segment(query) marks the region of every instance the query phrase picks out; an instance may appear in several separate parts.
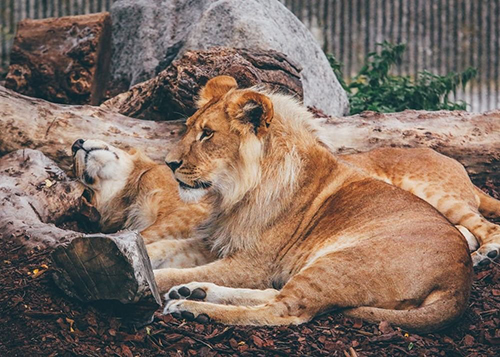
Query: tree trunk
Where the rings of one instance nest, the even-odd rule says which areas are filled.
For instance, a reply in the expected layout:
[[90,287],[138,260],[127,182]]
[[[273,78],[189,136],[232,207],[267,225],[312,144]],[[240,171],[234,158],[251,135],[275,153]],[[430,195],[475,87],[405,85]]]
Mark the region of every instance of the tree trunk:
[[[327,136],[333,143],[333,149],[336,154],[363,152],[379,147],[430,147],[462,162],[475,182],[482,182],[488,177],[500,183],[500,110],[481,114],[457,111],[447,112],[406,111],[401,113],[383,114],[368,112],[355,116],[339,118],[319,119],[323,128],[322,134]],[[157,122],[140,120],[126,117],[103,108],[87,106],[62,106],[27,97],[0,87],[0,154],[26,147],[38,149],[67,169],[71,161],[71,143],[80,137],[101,139],[123,148],[138,147],[155,160],[162,162],[170,146],[176,142],[182,133],[183,126],[182,122]]]
[[111,18],[109,13],[98,13],[85,15],[43,19],[24,19],[19,24],[12,48],[9,71],[6,78],[6,87],[21,93],[59,103],[74,104],[89,104],[96,105],[100,104],[107,84],[111,54]]
[[264,85],[272,90],[277,90],[294,96],[300,99],[304,98],[300,74],[300,67],[282,54],[273,50],[252,51],[243,49],[213,48],[205,51],[187,51],[180,60],[175,61],[154,78],[134,86],[129,91],[116,96],[103,103],[102,107],[112,109],[117,112],[131,117],[152,120],[171,120],[188,117],[194,113],[196,99],[200,90],[208,80],[219,75],[228,75],[234,77],[242,88],[260,84]]

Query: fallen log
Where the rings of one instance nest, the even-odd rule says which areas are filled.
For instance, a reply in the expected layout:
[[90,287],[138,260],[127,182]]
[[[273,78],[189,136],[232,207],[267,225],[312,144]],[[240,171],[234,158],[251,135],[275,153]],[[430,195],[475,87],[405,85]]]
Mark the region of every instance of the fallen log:
[[71,156],[71,146],[74,141],[80,138],[91,138],[103,140],[123,149],[128,149],[133,147],[142,149],[146,154],[155,160],[162,161],[165,155],[168,144],[176,142],[183,128],[183,122],[157,122],[132,119],[108,110],[92,106],[69,106],[53,104],[46,101],[25,96],[0,86],[0,155],[19,149],[26,148],[38,149],[55,161],[64,169],[68,170],[72,163]]
[[[500,183],[500,110],[480,114],[460,111],[448,112],[406,111],[401,113],[383,114],[367,112],[351,117],[317,119],[323,128],[321,134],[332,143],[332,150],[337,154],[363,152],[379,147],[430,147],[461,162],[466,168],[474,181],[481,183],[488,178]],[[38,149],[67,169],[71,161],[70,145],[79,137],[101,139],[119,147],[138,147],[155,160],[162,161],[170,146],[178,140],[183,130],[183,122],[157,122],[140,120],[126,117],[103,108],[87,106],[66,106],[53,104],[42,100],[30,98],[0,87],[0,154],[27,147]]]
[[301,68],[284,55],[278,52],[270,50],[255,50],[220,48],[213,48],[205,51],[187,51],[183,57],[175,61],[155,77],[132,87],[129,91],[118,95],[104,102],[101,106],[131,117],[152,120],[171,120],[188,117],[194,113],[196,99],[200,90],[210,78],[220,75],[228,75],[234,77],[241,87],[248,87],[260,84],[272,89],[303,99],[303,91],[300,76]]

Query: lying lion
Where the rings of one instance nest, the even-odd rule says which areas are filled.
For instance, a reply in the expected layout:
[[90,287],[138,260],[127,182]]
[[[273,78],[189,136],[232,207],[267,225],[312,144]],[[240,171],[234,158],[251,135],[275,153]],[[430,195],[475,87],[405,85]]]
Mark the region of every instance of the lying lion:
[[[199,318],[208,315],[221,322],[237,324],[278,324],[301,323],[326,310],[343,309],[345,313],[371,320],[386,320],[408,328],[424,331],[443,327],[458,317],[465,307],[470,285],[470,263],[466,246],[460,234],[437,212],[414,196],[371,178],[351,164],[370,163],[374,155],[335,159],[316,138],[310,115],[290,98],[278,95],[268,95],[252,90],[237,90],[233,78],[219,77],[208,83],[201,95],[201,108],[188,122],[188,130],[177,150],[169,155],[169,165],[175,172],[183,199],[208,201],[216,208],[202,232],[210,248],[217,250],[221,259],[206,265],[188,269],[162,269],[155,272],[161,290],[166,291],[174,284],[191,284],[172,288],[167,295],[168,304],[165,311]],[[100,142],[102,149],[92,150],[87,141],[81,143],[85,151],[76,150],[75,157],[92,157],[115,149]],[[371,164],[364,168],[380,178],[398,183],[396,175]],[[80,175],[91,187],[99,176],[80,166]],[[470,183],[471,190],[464,193],[464,202],[480,204],[468,199],[478,194]],[[455,169],[453,176],[468,182],[465,172]],[[451,166],[458,164],[443,157],[434,156]],[[200,298],[205,302],[178,300],[185,297]],[[439,186],[440,176],[434,182],[430,181],[428,187]],[[170,256],[175,256],[177,247],[171,247]],[[390,153],[379,156],[389,161]],[[174,197],[171,189],[167,197]],[[405,169],[398,165],[399,173]],[[191,266],[200,264],[193,260]]]
[[207,203],[191,204],[180,200],[176,182],[167,166],[157,164],[140,152],[133,148],[129,153],[98,140],[87,140],[79,139],[72,145],[74,174],[90,191],[85,192],[84,196],[88,203],[97,210],[100,230],[105,233],[126,229],[141,231],[147,250],[154,268],[159,268],[164,266],[189,267],[207,263],[215,258],[214,254],[204,249],[204,245],[198,239],[191,239],[193,228],[199,225],[208,217],[209,207]]

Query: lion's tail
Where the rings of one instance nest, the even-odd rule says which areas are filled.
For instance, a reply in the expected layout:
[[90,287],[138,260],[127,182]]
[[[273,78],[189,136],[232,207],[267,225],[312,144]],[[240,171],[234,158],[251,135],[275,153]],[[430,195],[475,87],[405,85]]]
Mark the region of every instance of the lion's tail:
[[491,218],[500,218],[500,201],[490,196],[474,185],[475,192],[478,197],[480,201],[479,210],[484,217]]
[[449,300],[443,299],[422,306],[415,309],[407,310],[396,310],[372,307],[360,307],[342,311],[344,314],[351,317],[359,318],[371,322],[387,321],[391,324],[413,332],[426,333],[444,328],[452,323],[459,318],[465,309],[465,304],[457,304],[457,300],[450,298]]

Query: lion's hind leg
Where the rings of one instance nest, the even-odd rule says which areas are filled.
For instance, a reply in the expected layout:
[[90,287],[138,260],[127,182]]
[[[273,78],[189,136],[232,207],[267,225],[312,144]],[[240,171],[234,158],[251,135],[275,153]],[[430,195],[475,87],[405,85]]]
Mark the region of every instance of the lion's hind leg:
[[487,264],[492,260],[498,259],[500,256],[500,226],[490,222],[483,217],[480,213],[464,208],[466,210],[459,220],[459,225],[463,226],[469,230],[476,238],[479,244],[479,248],[471,254],[474,266],[483,265]]
[[474,266],[483,265],[487,264],[491,261],[500,257],[500,226],[490,222],[482,216],[477,207],[479,203],[476,204],[456,196],[448,196],[442,198],[439,204],[435,205],[441,213],[445,215],[458,228],[469,243],[469,248],[474,248],[473,241],[466,231],[457,226],[465,227],[476,239],[479,244],[478,249],[471,254]]

